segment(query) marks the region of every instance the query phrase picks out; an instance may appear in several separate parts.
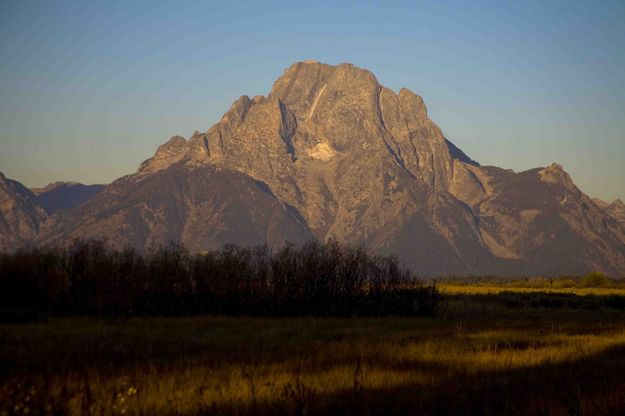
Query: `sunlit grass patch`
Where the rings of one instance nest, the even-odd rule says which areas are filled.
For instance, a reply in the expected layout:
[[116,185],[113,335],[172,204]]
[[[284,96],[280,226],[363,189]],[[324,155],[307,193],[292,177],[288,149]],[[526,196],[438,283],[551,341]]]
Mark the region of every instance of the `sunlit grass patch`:
[[[387,318],[379,319],[266,319],[203,317],[109,321],[85,319],[52,320],[46,323],[0,326],[0,413],[18,414],[28,407],[29,414],[357,414],[387,414],[457,413],[467,410],[471,413],[563,414],[574,412],[579,414],[618,413],[625,405],[620,396],[625,390],[625,315],[586,309],[558,309],[560,314],[527,319],[534,312],[516,308],[508,309],[514,315],[482,318],[479,312],[494,298],[455,299],[454,313],[438,319]],[[532,407],[536,397],[542,407]]]
[[509,285],[504,286],[492,285],[482,285],[474,284],[470,285],[450,284],[440,284],[436,287],[444,294],[456,295],[461,294],[473,295],[480,294],[498,294],[503,292],[522,293],[557,293],[579,295],[577,296],[594,295],[601,296],[614,295],[625,296],[625,288],[603,288],[599,287],[595,288],[591,287],[587,288],[564,288],[521,287],[517,287]]

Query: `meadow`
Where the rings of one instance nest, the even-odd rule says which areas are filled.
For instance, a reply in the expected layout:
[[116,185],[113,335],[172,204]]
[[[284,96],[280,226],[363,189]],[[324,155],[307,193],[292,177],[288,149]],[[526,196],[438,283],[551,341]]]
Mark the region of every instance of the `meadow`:
[[246,248],[231,246],[210,253],[192,254],[177,244],[145,252],[114,249],[99,241],[86,241],[64,248],[36,249],[0,254],[0,415],[330,415],[497,414],[564,415],[625,414],[625,288],[622,282],[597,274],[576,278],[547,279],[451,278],[426,282],[418,280],[392,257],[372,256],[362,248],[345,247],[335,242],[271,250],[266,247]]
[[[622,414],[625,410],[625,302],[621,296],[512,292],[447,294],[436,317],[359,317],[345,318],[311,317],[282,318],[202,317],[105,319],[91,318],[53,318],[44,322],[0,325],[0,414],[162,415],[227,414],[235,415],[304,414],[472,414],[599,415]],[[622,301],[605,302],[611,296]]]
[[571,294],[581,296],[591,295],[602,296],[625,296],[625,288],[613,288],[599,287],[579,288],[575,287],[565,288],[547,288],[525,287],[504,286],[492,285],[465,285],[439,284],[437,286],[438,290],[445,294],[459,295],[460,294],[476,295],[491,294],[497,294],[505,292],[518,293],[530,293]]

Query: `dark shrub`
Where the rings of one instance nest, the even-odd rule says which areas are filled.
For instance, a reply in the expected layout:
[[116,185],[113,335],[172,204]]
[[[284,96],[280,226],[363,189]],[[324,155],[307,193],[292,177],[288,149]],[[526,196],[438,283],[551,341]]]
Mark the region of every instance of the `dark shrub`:
[[607,287],[610,283],[610,279],[605,275],[596,271],[595,273],[591,273],[583,277],[580,282],[580,287],[588,288],[591,287]]

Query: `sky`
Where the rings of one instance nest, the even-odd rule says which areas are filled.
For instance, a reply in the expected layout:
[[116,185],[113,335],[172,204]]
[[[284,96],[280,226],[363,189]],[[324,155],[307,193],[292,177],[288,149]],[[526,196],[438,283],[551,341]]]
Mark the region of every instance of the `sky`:
[[131,0],[57,1],[3,0],[0,4],[0,172],[33,188],[55,181],[106,183],[132,172],[164,142],[176,133],[188,137],[196,130],[204,131],[214,124],[240,95],[267,95],[274,80],[293,62],[311,59],[332,64],[350,62],[373,72],[381,84],[396,90],[406,87],[425,98],[429,114],[450,140],[478,162],[520,171],[559,162],[586,194],[608,200],[625,199],[625,1],[516,1],[486,0],[460,1],[354,2],[342,1],[236,2]]

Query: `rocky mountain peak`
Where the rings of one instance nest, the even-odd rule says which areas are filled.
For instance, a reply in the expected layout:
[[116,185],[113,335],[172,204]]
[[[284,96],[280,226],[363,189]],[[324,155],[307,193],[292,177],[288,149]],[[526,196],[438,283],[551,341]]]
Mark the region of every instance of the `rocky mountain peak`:
[[[174,135],[176,136],[171,137],[165,144],[161,146],[161,148],[166,149],[174,149],[182,147],[187,144],[187,140],[183,137],[178,135]],[[196,130],[196,134],[198,133]]]
[[153,157],[141,165],[138,172],[145,173],[155,172],[185,160],[196,166],[204,164],[221,164],[236,168],[264,181],[275,183],[278,177],[292,176],[294,170],[308,169],[304,160],[324,162],[358,156],[360,158],[386,158],[406,170],[409,175],[425,180],[431,187],[445,188],[452,175],[452,157],[449,144],[438,127],[427,116],[427,110],[422,98],[408,89],[402,88],[398,94],[380,85],[372,72],[347,63],[331,65],[305,60],[292,65],[275,82],[268,97],[258,96],[251,99],[245,95],[236,100],[219,122],[204,134],[197,134],[187,141],[177,135],[159,148]]
[[548,183],[555,184],[560,184],[572,191],[577,189],[569,174],[564,170],[563,166],[555,162],[548,166],[540,170],[539,170],[538,174],[541,180]]
[[609,205],[604,210],[611,216],[621,223],[625,225],[625,203],[621,199],[617,199]]
[[153,173],[166,168],[183,159],[189,147],[189,142],[182,136],[177,135],[172,137],[166,142],[163,145],[159,146],[154,156],[141,164],[138,170],[139,173]]
[[429,118],[423,98],[404,87],[397,92],[382,86],[371,72],[350,64],[329,65],[310,60],[292,64],[275,82],[267,96],[241,96],[207,132],[196,132],[188,139],[176,135],[157,149],[154,156],[142,164],[136,174],[121,178],[85,204],[56,216],[38,239],[47,244],[74,238],[106,236],[121,245],[130,244],[139,248],[172,240],[184,242],[191,250],[207,250],[225,243],[253,244],[333,238],[349,244],[363,245],[378,253],[394,253],[420,274],[499,274],[512,275],[585,273],[594,269],[616,274],[625,274],[625,229],[613,214],[595,204],[576,187],[570,177],[559,164],[518,173],[491,166],[480,166],[445,137],[440,128]]
[[399,98],[402,102],[404,108],[412,110],[414,112],[415,116],[422,120],[428,119],[427,109],[422,97],[416,94],[410,90],[406,88],[401,88],[399,92]]
[[610,203],[609,203],[597,198],[593,199],[596,204],[602,210],[608,215],[620,223],[625,225],[625,205],[621,199],[617,199]]
[[43,193],[52,191],[61,187],[68,186],[74,186],[79,184],[76,182],[69,182],[55,181],[57,182],[52,182],[45,186],[46,187],[38,188],[31,188],[31,191],[36,195],[42,194]]

